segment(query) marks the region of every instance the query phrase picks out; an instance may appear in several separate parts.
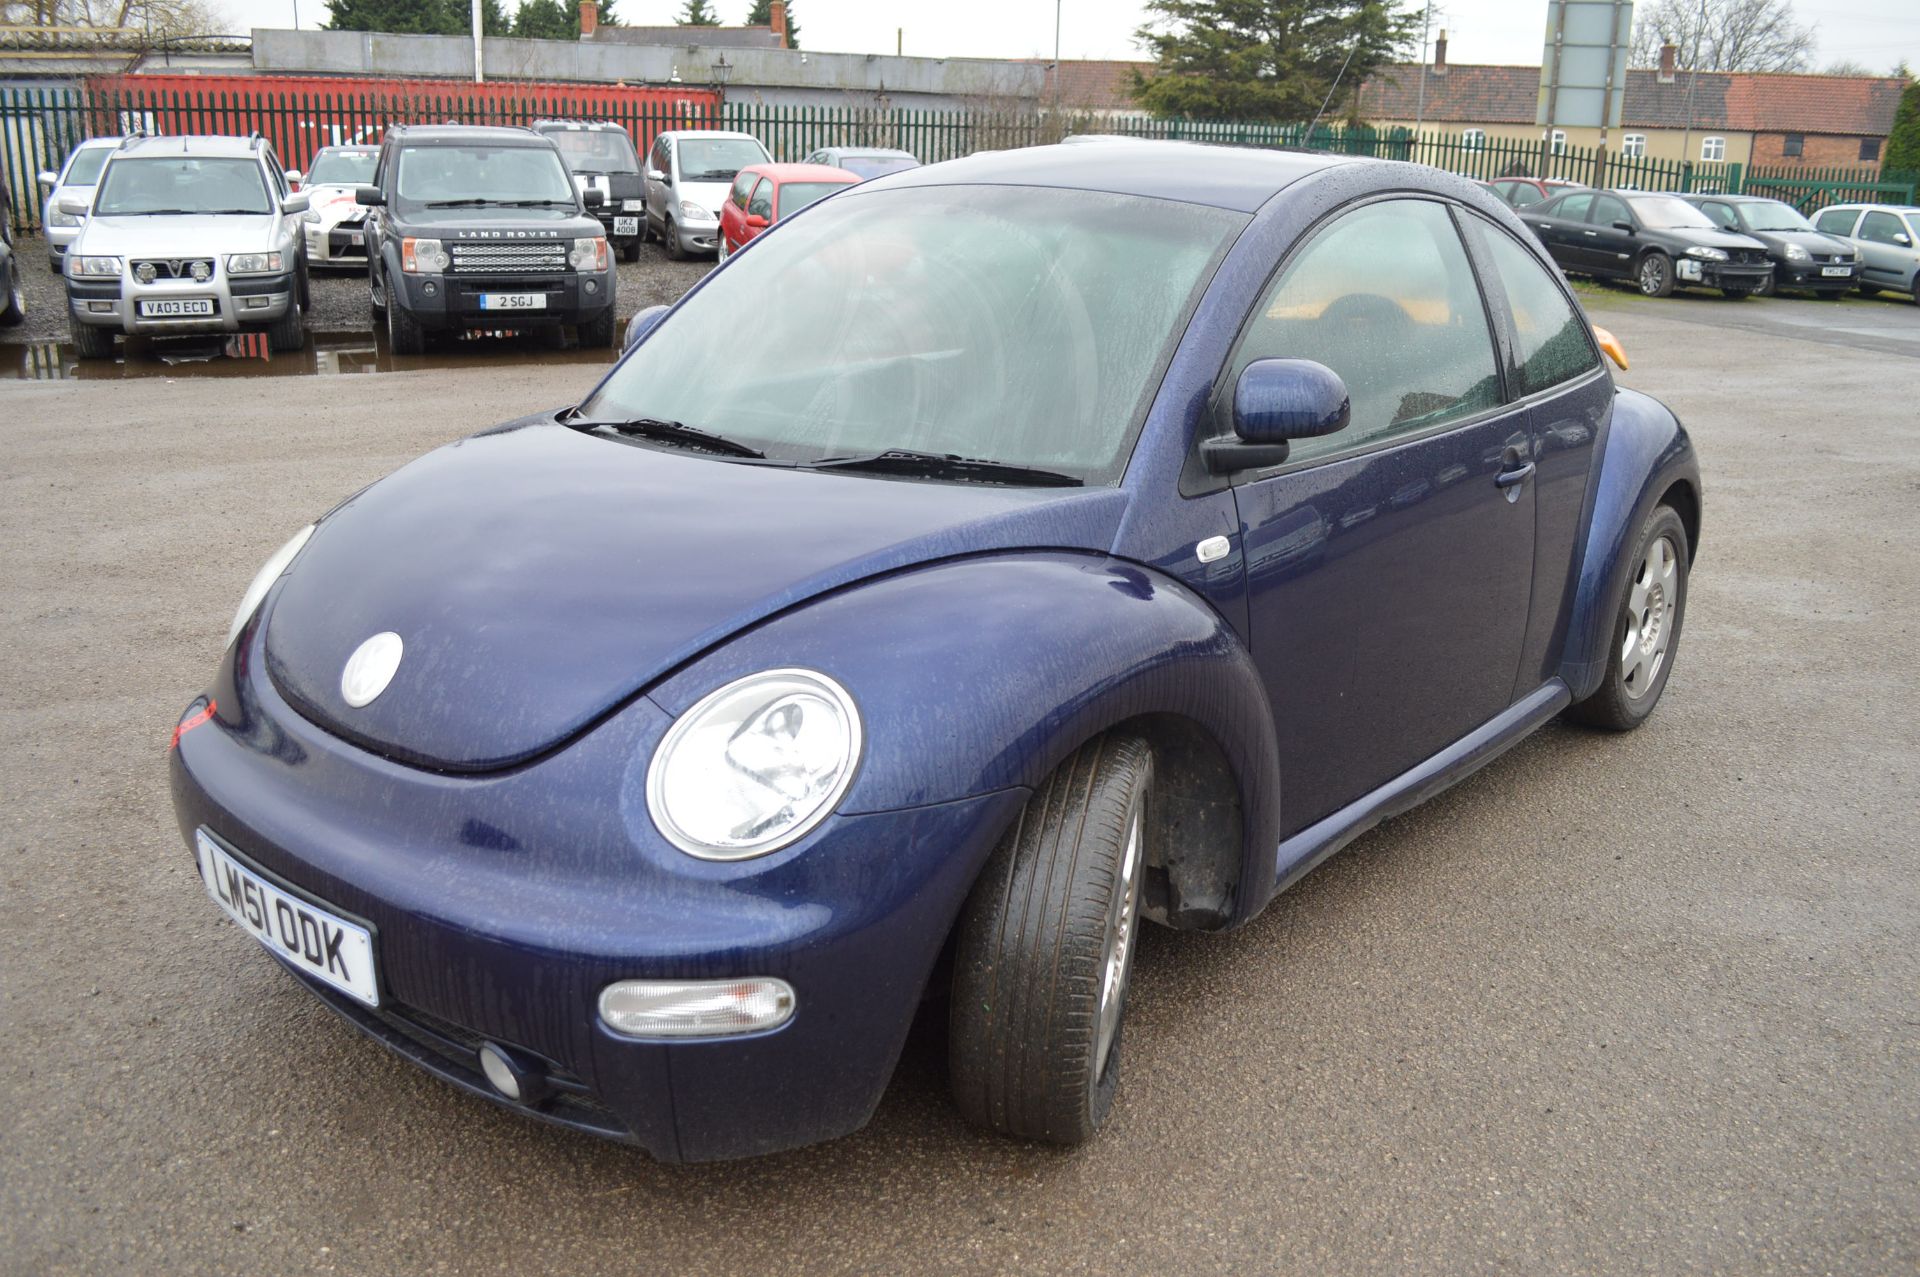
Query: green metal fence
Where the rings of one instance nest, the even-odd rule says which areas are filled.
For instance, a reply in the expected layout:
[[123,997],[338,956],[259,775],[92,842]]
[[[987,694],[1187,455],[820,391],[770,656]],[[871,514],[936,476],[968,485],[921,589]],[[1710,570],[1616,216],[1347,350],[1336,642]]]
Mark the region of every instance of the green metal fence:
[[1756,167],[1748,172],[1744,189],[1746,193],[1768,195],[1795,205],[1806,213],[1837,203],[1879,203],[1912,204],[1920,187],[1920,173],[1885,173],[1872,169]]

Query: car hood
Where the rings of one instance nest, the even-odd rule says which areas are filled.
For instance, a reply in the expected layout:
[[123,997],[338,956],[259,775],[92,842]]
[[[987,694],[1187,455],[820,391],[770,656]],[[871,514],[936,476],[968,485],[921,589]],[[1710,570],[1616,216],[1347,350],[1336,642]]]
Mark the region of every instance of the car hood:
[[417,231],[438,235],[444,239],[501,237],[560,238],[597,235],[602,231],[597,220],[565,207],[511,209],[468,206],[438,209],[410,208],[394,215],[393,220],[406,234]]
[[278,214],[239,215],[93,216],[88,219],[76,251],[94,255],[145,256],[217,256],[223,253],[271,248],[279,225]]
[[692,202],[717,217],[731,190],[731,182],[681,182],[677,189],[678,200]]
[[1844,241],[1817,231],[1757,231],[1745,233],[1765,244],[1770,249],[1783,249],[1788,245],[1796,245],[1811,254],[1851,254],[1853,250],[1851,245]]
[[1648,228],[1652,233],[1683,245],[1693,245],[1724,248],[1764,249],[1765,245],[1747,235],[1715,229],[1689,228]]
[[[280,693],[315,723],[394,759],[441,770],[476,771],[511,765],[560,744],[694,656],[762,617],[865,577],[953,555],[1030,548],[1108,550],[1128,498],[1121,489],[1002,488],[813,472],[740,464],[573,431],[545,418],[484,433],[430,453],[355,496],[325,518],[264,606],[266,667]],[[389,630],[403,640],[401,663],[386,689],[362,708],[347,705],[340,686],[347,661],[368,638]]]

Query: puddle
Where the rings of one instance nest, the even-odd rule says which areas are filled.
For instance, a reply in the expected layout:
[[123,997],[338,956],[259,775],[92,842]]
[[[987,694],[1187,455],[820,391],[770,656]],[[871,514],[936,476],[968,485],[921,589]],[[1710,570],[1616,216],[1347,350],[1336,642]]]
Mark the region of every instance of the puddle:
[[547,364],[610,365],[618,352],[606,349],[548,349],[539,338],[507,333],[474,333],[446,342],[422,356],[395,356],[369,332],[310,332],[307,349],[296,353],[269,353],[264,333],[121,341],[113,359],[81,360],[70,343],[47,341],[0,345],[0,380],[10,364],[14,379],[38,381],[225,376],[260,377],[359,374],[466,368],[502,359]]

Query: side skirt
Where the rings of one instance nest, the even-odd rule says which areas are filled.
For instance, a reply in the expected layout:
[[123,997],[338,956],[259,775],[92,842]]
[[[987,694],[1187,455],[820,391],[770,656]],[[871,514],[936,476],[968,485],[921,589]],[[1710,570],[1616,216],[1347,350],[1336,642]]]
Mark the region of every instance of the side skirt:
[[1285,840],[1278,848],[1271,897],[1291,887],[1324,860],[1373,827],[1416,806],[1478,770],[1565,708],[1571,701],[1570,689],[1556,677],[1456,742],[1368,794]]

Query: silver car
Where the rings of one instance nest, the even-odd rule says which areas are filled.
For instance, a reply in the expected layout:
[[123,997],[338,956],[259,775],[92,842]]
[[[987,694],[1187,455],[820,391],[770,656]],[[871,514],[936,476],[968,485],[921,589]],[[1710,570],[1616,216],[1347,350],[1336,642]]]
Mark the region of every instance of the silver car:
[[862,147],[828,147],[815,150],[802,162],[842,168],[866,180],[919,167],[921,162],[909,152],[892,148]]
[[306,259],[310,267],[352,267],[365,270],[368,260],[365,230],[368,209],[356,203],[356,190],[372,182],[379,146],[340,145],[319,149],[304,177],[298,170],[286,173],[289,182],[298,183],[310,203],[302,218]]
[[1907,294],[1916,304],[1920,304],[1920,206],[1874,205],[1837,205],[1821,211],[1814,220],[1817,230],[1849,240],[1860,252],[1859,291],[1871,295],[1885,289]]
[[50,254],[50,267],[56,274],[62,271],[62,259],[84,222],[84,216],[60,211],[59,204],[64,200],[90,201],[101,170],[110,154],[121,144],[123,138],[112,136],[85,140],[75,146],[59,169],[40,172],[37,176],[38,185],[46,192],[42,212],[42,226]]
[[64,260],[73,342],[81,358],[109,358],[115,333],[156,335],[264,331],[273,351],[302,349],[308,284],[301,229],[307,195],[291,193],[270,144],[257,137],[177,136],[128,139],[111,153],[89,205],[74,199],[61,200],[61,210],[88,218]]
[[646,166],[645,220],[641,229],[642,239],[658,235],[669,258],[678,260],[696,253],[716,253],[719,242],[719,211],[740,168],[772,160],[766,149],[752,134],[715,130],[668,130],[657,135]]

